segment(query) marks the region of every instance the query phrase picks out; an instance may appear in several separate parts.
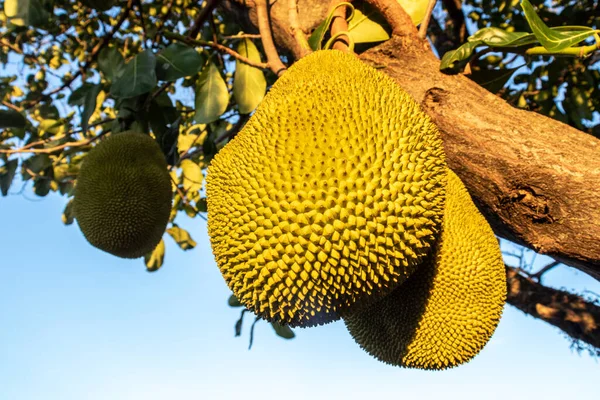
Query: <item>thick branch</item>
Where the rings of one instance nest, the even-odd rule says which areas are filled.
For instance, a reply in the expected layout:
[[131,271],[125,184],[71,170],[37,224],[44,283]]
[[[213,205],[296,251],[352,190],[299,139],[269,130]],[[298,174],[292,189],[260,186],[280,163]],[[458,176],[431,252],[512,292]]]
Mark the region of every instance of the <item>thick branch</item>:
[[475,201],[498,235],[550,256],[600,279],[600,191],[600,159],[596,156],[600,150],[600,140],[554,120],[535,113],[516,109],[462,75],[451,76],[440,73],[438,60],[420,47],[394,38],[362,55],[364,61],[387,67],[381,70],[391,76],[420,103],[442,132],[448,162],[465,183]]
[[[600,279],[600,190],[600,140],[557,121],[532,112],[516,109],[462,75],[449,76],[439,72],[439,62],[416,36],[416,31],[411,24],[412,34],[405,38],[395,37],[361,55],[364,61],[384,68],[379,69],[393,78],[420,103],[442,132],[448,162],[465,183],[475,201],[498,235],[552,257]],[[308,11],[300,17],[302,26],[315,26],[325,18],[327,1],[317,0],[300,0],[299,9]],[[289,23],[286,2],[276,2],[271,9],[272,25],[282,27]],[[273,29],[276,41],[282,46],[296,44],[287,29]],[[324,3],[326,8],[320,14],[314,10]]]
[[544,286],[521,274],[516,268],[507,267],[507,302],[525,313],[542,320],[560,329],[572,338],[586,343],[594,347],[600,352],[600,305],[589,302],[577,295]]

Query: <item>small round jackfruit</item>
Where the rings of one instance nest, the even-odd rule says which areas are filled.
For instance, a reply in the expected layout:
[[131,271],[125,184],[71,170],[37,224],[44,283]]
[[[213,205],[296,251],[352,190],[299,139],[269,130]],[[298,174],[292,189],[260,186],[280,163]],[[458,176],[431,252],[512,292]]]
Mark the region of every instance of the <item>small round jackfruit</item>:
[[383,299],[358,312],[344,315],[346,326],[359,345],[369,353],[383,362],[404,367],[427,369],[444,369],[467,362],[481,350],[491,337],[500,319],[506,296],[506,280],[505,269],[498,243],[490,226],[474,205],[464,185],[452,171],[448,170],[445,212],[441,240],[431,260],[420,266],[408,280]]
[[332,50],[312,53],[295,63],[274,85],[241,132],[217,154],[209,167],[207,179],[208,230],[216,261],[229,287],[243,304],[263,318],[292,326],[311,326],[339,319],[343,310],[383,295],[408,277],[429,251],[441,226],[446,171],[442,144],[436,127],[413,99],[390,78],[349,54]]
[[167,225],[171,209],[172,187],[165,157],[157,143],[149,135],[133,132],[126,132],[112,135],[102,141],[88,153],[82,164],[77,181],[74,198],[74,212],[81,230],[88,241],[94,246],[113,255],[125,258],[138,258],[149,252],[159,243]]

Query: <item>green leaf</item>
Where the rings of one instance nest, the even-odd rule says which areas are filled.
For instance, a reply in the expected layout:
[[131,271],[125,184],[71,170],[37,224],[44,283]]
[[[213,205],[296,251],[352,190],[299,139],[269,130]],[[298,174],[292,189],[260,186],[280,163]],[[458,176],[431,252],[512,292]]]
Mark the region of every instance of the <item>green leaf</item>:
[[85,98],[87,93],[91,88],[95,86],[94,84],[84,83],[79,87],[72,92],[67,101],[69,105],[74,106],[83,106],[85,102]]
[[50,192],[52,180],[45,176],[41,176],[43,177],[37,178],[34,181],[34,186],[33,184],[34,192],[35,194],[41,197],[44,197]]
[[290,327],[286,325],[282,325],[276,322],[271,322],[271,324],[277,335],[285,339],[293,339],[295,336],[295,334]]
[[[508,32],[502,29],[493,27],[484,28],[471,35],[468,39],[469,42],[476,42],[480,44],[485,44],[491,47],[505,47],[514,46],[515,41],[520,46],[527,44],[537,43],[537,41],[533,35],[525,32]],[[525,36],[529,39],[524,40]]]
[[331,21],[329,17],[318,25],[309,38],[308,41],[310,48],[314,51],[320,50],[322,48],[321,44]]
[[415,25],[419,25],[422,21],[426,13],[427,7],[429,0],[397,0],[408,15],[410,16],[412,21]]
[[188,159],[181,161],[182,176],[183,178],[183,187],[186,192],[196,192],[200,190],[202,186],[203,176],[200,166],[196,163]]
[[33,176],[28,172],[29,169],[33,174],[37,174],[52,165],[52,161],[47,154],[37,154],[26,159],[22,164],[22,171],[23,179],[27,180]]
[[106,79],[110,82],[114,81],[122,75],[124,67],[125,62],[123,57],[119,51],[116,47],[112,47],[108,48],[105,48],[99,53],[98,58],[98,65],[99,69],[104,75]]
[[356,43],[367,43],[384,41],[390,38],[390,37],[384,26],[387,26],[384,19],[372,8],[365,5],[364,9],[365,13],[358,9],[355,9],[352,17],[348,22],[348,30],[352,39]]
[[229,95],[226,84],[221,75],[218,69],[213,62],[209,62],[209,64],[205,66],[201,75],[199,84],[197,88],[195,99],[195,104],[196,110],[194,118],[198,123],[207,124],[216,120],[226,111],[229,100]]
[[551,52],[557,52],[575,45],[596,33],[600,31],[591,29],[578,31],[572,31],[568,33],[563,33],[549,28],[536,13],[534,8],[528,0],[522,0],[521,3],[522,8],[528,23],[534,34],[545,49]]
[[199,212],[207,212],[207,202],[206,198],[202,198],[196,202],[196,207]]
[[65,208],[61,217],[63,224],[67,225],[71,225],[74,222],[75,216],[74,214],[73,199],[70,199]]
[[482,44],[479,42],[467,42],[461,46],[457,49],[446,52],[442,58],[440,66],[440,70],[453,70],[461,68],[469,60],[472,55],[475,48]]
[[39,0],[5,0],[4,5],[4,14],[9,18],[11,23],[18,26],[41,26],[46,25],[49,19],[49,15]]
[[[309,45],[313,51],[322,49],[321,45],[324,38],[326,34],[333,19],[333,13],[334,15],[333,9],[325,20],[316,28],[311,35],[308,40]],[[350,7],[354,10],[354,6],[350,6]]]
[[232,294],[229,298],[228,301],[228,305],[231,307],[239,307],[243,306],[239,301],[236,296]]
[[0,128],[25,128],[27,120],[22,114],[12,109],[8,109],[4,110],[0,109]]
[[189,233],[185,230],[175,225],[167,230],[167,233],[173,238],[182,250],[189,250],[194,248],[197,244],[191,237]]
[[164,92],[151,101],[148,116],[149,123],[163,152],[167,157],[169,165],[174,165],[177,161],[177,143],[179,135],[179,130],[180,114],[174,106],[168,94]]
[[[262,70],[237,60],[233,86],[233,94],[238,104],[239,113],[248,114],[254,110],[262,100],[266,91],[266,81]],[[248,58],[253,61],[257,62],[261,62],[260,53],[252,41],[246,38],[240,42],[237,48],[237,52],[241,55]]]
[[158,79],[164,81],[174,81],[178,79],[196,74],[205,62],[205,57],[193,48],[181,43],[174,43],[169,46],[157,54],[156,73]]
[[122,74],[113,84],[111,88],[111,93],[114,97],[121,98],[129,98],[138,96],[149,92],[157,85],[157,81],[155,69],[156,63],[156,59],[154,55],[149,49],[138,54],[125,66]]
[[87,132],[89,120],[96,108],[97,102],[97,98],[101,91],[102,87],[101,85],[93,85],[87,92],[84,99],[83,112],[82,110],[81,123],[82,129],[84,133]]
[[164,261],[165,251],[165,247],[164,240],[161,240],[154,250],[146,254],[144,257],[145,264],[148,272],[154,272],[158,270],[162,267]]
[[18,164],[18,159],[13,159],[6,162],[0,169],[0,190],[3,196],[7,196],[15,174]]

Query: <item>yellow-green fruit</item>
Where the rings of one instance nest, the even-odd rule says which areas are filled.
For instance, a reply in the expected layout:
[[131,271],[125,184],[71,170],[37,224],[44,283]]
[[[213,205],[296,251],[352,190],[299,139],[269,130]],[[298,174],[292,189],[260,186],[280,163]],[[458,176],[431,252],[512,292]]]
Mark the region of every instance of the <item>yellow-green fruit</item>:
[[406,367],[425,369],[444,369],[467,362],[479,352],[489,340],[500,319],[506,295],[506,280],[505,271],[498,243],[490,226],[477,209],[459,178],[449,169],[442,237],[432,260],[419,267],[408,280],[383,299],[359,312],[343,316],[349,331],[361,347],[380,360],[390,364]]
[[413,99],[387,76],[346,53],[331,50],[312,53],[295,63],[274,85],[241,132],[217,154],[209,168],[207,180],[208,226],[213,251],[222,274],[237,298],[247,307],[264,318],[293,326],[310,326],[338,319],[342,311],[381,296],[406,279],[429,251],[441,226],[446,171],[439,131]]
[[102,141],[90,151],[83,162],[78,176],[73,206],[76,218],[81,230],[88,241],[97,248],[122,258],[138,258],[152,250],[159,242],[165,230],[171,210],[172,188],[165,158],[158,144],[149,135],[133,132],[126,132],[113,135]]

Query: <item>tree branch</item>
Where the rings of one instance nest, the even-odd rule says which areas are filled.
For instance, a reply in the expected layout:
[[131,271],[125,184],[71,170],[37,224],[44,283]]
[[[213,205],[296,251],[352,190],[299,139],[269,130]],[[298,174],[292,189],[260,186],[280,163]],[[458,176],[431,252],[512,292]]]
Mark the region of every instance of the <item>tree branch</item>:
[[258,21],[258,25],[264,50],[267,57],[269,68],[277,75],[281,75],[288,68],[282,63],[277,50],[273,41],[269,20],[267,0],[255,0],[255,4]]
[[449,17],[446,26],[446,30],[451,31],[453,43],[456,45],[452,48],[457,48],[463,43],[464,43],[468,35],[467,34],[466,24],[464,14],[462,10],[462,0],[443,0],[442,2],[447,11]]
[[292,35],[301,49],[304,50],[304,56],[312,51],[308,43],[305,33],[301,30],[298,17],[298,7],[297,0],[288,0],[290,30]]
[[203,25],[206,20],[212,13],[215,8],[219,2],[219,0],[205,0],[204,6],[200,11],[197,16],[192,27],[188,33],[188,37],[191,39],[195,39],[200,31]]
[[188,44],[194,46],[210,47],[222,52],[224,52],[245,63],[252,66],[263,69],[268,69],[269,65],[266,63],[258,63],[253,61],[248,58],[241,55],[235,51],[223,45],[217,43],[191,39],[189,37],[174,33],[170,32],[165,32],[164,36],[171,39],[180,41]]
[[388,66],[383,71],[393,78],[418,101],[441,130],[449,165],[465,183],[475,201],[498,235],[552,257],[600,279],[600,194],[596,188],[600,187],[600,161],[597,156],[600,146],[600,140],[557,121],[532,112],[516,109],[462,75],[444,75],[439,70],[439,60],[420,46],[403,41],[397,37],[361,55],[362,59],[372,64]]
[[429,0],[424,18],[420,25],[419,32],[419,38],[423,40],[426,39],[428,26],[431,19],[433,10],[436,4],[437,0]]
[[525,313],[542,320],[560,329],[574,340],[583,342],[595,348],[600,354],[600,306],[586,300],[580,296],[564,291],[544,286],[530,278],[520,274],[518,269],[507,266],[507,302]]
[[410,17],[396,0],[364,0],[374,7],[386,20],[390,25],[392,29],[392,34],[397,36],[406,37],[414,39],[417,38],[417,30]]

